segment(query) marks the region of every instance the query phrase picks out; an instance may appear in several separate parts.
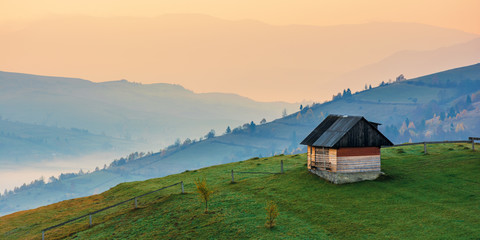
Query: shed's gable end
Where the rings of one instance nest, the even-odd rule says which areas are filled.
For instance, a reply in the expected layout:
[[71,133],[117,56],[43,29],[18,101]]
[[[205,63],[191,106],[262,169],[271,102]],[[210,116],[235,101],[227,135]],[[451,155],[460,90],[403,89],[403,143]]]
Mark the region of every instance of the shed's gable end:
[[334,148],[351,147],[372,147],[389,146],[394,144],[387,138],[371,123],[362,117],[359,121],[348,130],[342,137],[338,139],[332,147]]

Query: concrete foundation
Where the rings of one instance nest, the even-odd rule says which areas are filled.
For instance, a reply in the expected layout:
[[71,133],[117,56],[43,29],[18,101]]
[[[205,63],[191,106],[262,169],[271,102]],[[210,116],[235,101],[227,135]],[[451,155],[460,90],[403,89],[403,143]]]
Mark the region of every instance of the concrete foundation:
[[341,184],[350,183],[368,180],[374,180],[378,178],[381,174],[381,171],[360,172],[348,173],[332,172],[320,170],[310,169],[310,172],[319,176],[335,184]]

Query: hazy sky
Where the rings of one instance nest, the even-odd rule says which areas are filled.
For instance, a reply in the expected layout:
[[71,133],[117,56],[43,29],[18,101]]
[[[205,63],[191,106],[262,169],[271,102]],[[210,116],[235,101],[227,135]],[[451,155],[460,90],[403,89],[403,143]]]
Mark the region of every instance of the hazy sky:
[[360,23],[375,21],[386,21],[413,22],[458,29],[469,32],[480,34],[480,16],[478,12],[480,8],[480,0],[371,0],[367,1],[351,0],[218,0],[81,0],[0,0],[0,21],[35,19],[47,15],[56,14],[69,15],[76,14],[100,16],[156,16],[168,13],[200,13],[231,20],[246,19],[254,19],[273,24],[297,24],[330,25]]
[[[0,71],[7,71],[43,75],[82,78],[98,82],[122,79],[144,83],[163,82],[179,84],[196,92],[232,92],[258,100],[269,101],[279,100],[293,102],[305,100],[323,101],[347,87],[357,90],[365,84],[376,84],[405,73],[408,78],[475,63],[460,55],[460,61],[437,68],[426,69],[424,65],[431,61],[422,62],[423,71],[411,75],[402,63],[413,61],[396,57],[400,63],[383,68],[392,69],[392,73],[376,78],[356,78],[358,87],[351,82],[337,83],[338,78],[342,75],[388,58],[401,51],[418,51],[433,50],[466,42],[480,35],[480,0],[404,0],[400,1],[378,0],[363,1],[351,0],[162,0],[0,0]],[[251,21],[235,21],[245,19],[253,19],[267,24]],[[292,24],[313,25],[317,27],[296,26]],[[446,62],[450,56],[438,61]],[[474,52],[470,47],[463,50]]]

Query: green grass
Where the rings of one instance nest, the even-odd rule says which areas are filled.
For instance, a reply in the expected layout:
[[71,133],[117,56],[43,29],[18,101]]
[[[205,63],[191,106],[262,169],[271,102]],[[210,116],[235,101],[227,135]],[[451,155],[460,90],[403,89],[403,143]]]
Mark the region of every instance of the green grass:
[[[133,209],[133,202],[93,216],[94,227],[88,228],[88,218],[46,232],[47,239],[67,238],[72,239],[241,239],[249,238],[262,239],[474,239],[480,238],[480,153],[452,144],[429,145],[429,155],[423,155],[423,145],[382,149],[382,170],[386,175],[377,180],[336,186],[306,171],[306,154],[255,159],[211,167],[141,182],[123,183],[101,194],[62,202],[36,209],[13,214],[0,218],[0,239],[40,239],[41,229],[142,193],[181,181],[185,182],[185,194],[180,194],[180,187],[176,187],[139,199],[140,209]],[[214,192],[209,207],[210,211],[207,215],[195,191],[194,179],[206,177],[208,184]],[[264,226],[266,219],[266,202],[271,199],[278,205],[279,214],[276,228],[268,229]],[[287,174],[271,175],[239,174],[235,176],[236,184],[230,184],[230,170],[245,171],[262,171],[279,172],[281,159]]]

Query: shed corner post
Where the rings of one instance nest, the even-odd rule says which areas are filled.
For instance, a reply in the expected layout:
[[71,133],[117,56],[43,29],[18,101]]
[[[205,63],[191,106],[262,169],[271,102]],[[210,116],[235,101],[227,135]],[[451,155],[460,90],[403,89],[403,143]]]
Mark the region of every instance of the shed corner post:
[[428,143],[424,142],[424,154],[427,154],[427,144]]
[[231,173],[231,183],[234,183],[234,171],[232,168]]

